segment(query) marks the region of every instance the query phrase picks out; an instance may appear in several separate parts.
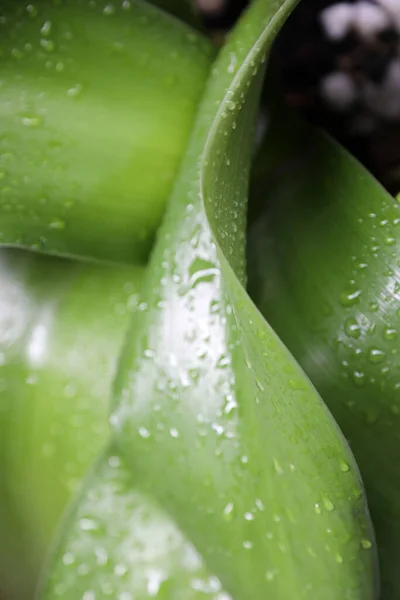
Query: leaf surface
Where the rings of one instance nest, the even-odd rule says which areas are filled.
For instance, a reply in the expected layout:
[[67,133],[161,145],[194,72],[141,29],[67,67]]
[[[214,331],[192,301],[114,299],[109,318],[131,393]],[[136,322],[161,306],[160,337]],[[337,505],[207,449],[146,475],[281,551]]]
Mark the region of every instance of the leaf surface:
[[0,114],[0,243],[9,246],[22,246],[43,252],[114,262],[142,262],[147,258],[193,123],[193,119],[215,51],[211,43],[198,32],[164,12],[138,0],[113,3],[106,1],[70,0],[54,3],[42,0],[34,4],[0,0],[0,69],[1,91]]
[[[149,504],[161,507],[200,556],[222,590],[236,600],[323,598],[327,600],[375,599],[374,541],[357,466],[335,422],[305,375],[252,303],[245,290],[245,218],[249,168],[264,59],[274,37],[296,2],[256,0],[230,36],[213,67],[181,169],[176,181],[143,284],[141,310],[134,316],[117,375],[111,420],[116,444],[135,481],[130,493],[140,492]],[[78,580],[86,600],[101,594],[101,582],[109,578],[116,596],[133,598],[107,565],[97,565]],[[55,560],[52,574],[45,585],[42,598],[75,598],[76,568],[71,578],[69,567]],[[95,512],[93,531],[84,544],[75,546],[75,564],[84,563],[96,544],[96,533],[111,517]],[[79,505],[55,555],[60,558],[78,537]],[[103,472],[87,482],[87,493],[109,483],[110,476]],[[166,587],[158,593],[160,598],[176,598]],[[120,493],[111,493],[110,503],[117,508]],[[188,581],[185,598],[193,594],[193,580]],[[148,598],[147,590],[135,597]]]
[[2,249],[0,253],[0,474],[0,582],[5,597],[31,600],[44,556],[66,504],[86,471],[109,438],[108,417],[109,391],[130,313],[138,303],[138,291],[142,274],[142,268],[99,266],[41,256],[20,251]]
[[130,600],[138,598],[148,600],[152,598],[182,600],[232,600],[221,589],[221,585],[217,578],[208,573],[201,558],[193,546],[185,538],[177,525],[156,502],[147,495],[136,489],[131,470],[114,446],[104,452],[87,479],[87,485],[78,502],[64,526],[68,534],[65,541],[55,554],[56,565],[52,575],[53,593],[62,597],[87,599],[108,597]]
[[278,141],[285,147],[280,164],[264,173],[260,169],[253,184],[254,195],[260,205],[264,200],[264,216],[255,220],[250,231],[249,258],[249,289],[258,306],[306,371],[328,405],[351,444],[365,483],[379,547],[384,600],[400,596],[400,577],[398,569],[400,540],[398,521],[400,501],[400,453],[399,449],[400,413],[400,356],[399,351],[400,317],[400,272],[399,268],[400,212],[398,204],[355,159],[325,135],[284,113],[274,119],[275,131],[265,142],[264,153]]

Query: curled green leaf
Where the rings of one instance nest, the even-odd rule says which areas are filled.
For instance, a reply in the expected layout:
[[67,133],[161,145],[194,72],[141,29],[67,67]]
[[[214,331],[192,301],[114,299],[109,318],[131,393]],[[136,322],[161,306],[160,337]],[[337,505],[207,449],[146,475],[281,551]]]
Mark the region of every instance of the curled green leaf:
[[330,408],[352,447],[366,486],[380,554],[383,600],[391,600],[400,596],[399,554],[400,534],[398,519],[400,500],[399,466],[400,362],[398,339],[400,332],[400,273],[399,269],[400,213],[398,204],[351,156],[325,135],[297,121],[287,114],[281,114],[275,121],[274,135],[267,139],[265,150],[274,146],[274,140],[285,140],[286,148],[281,163],[263,176],[259,173],[254,184],[254,194],[265,202],[265,215],[254,222],[250,234],[249,261],[250,268],[249,283],[251,294],[263,313],[303,367]]
[[[143,284],[140,312],[136,313],[119,366],[111,419],[116,447],[132,473],[134,490],[167,514],[198,553],[219,587],[236,600],[292,599],[371,600],[377,597],[374,540],[358,469],[346,443],[329,412],[300,368],[253,304],[244,288],[244,248],[246,199],[256,111],[263,74],[263,61],[277,32],[295,4],[293,0],[280,1],[256,0],[237,26],[214,64],[181,169],[176,181]],[[73,543],[81,537],[75,522],[82,513],[79,505],[59,544],[52,573],[44,587],[43,599],[75,598],[77,571],[72,575],[59,561],[64,549],[74,547],[76,565],[84,562],[95,551],[97,526],[110,528],[106,505],[95,515],[93,532],[82,545]],[[101,594],[101,585],[110,580],[115,596],[125,597],[126,585],[111,574],[107,565],[83,572],[78,584],[88,598]],[[88,482],[88,490],[108,487],[112,477],[104,470]],[[167,582],[158,597],[171,600],[176,597]],[[116,534],[120,543],[113,547],[113,555],[120,553],[127,536]],[[121,493],[115,489],[108,500],[117,508]],[[189,579],[185,598],[193,598],[193,582]],[[145,599],[150,594],[143,590],[136,597]]]

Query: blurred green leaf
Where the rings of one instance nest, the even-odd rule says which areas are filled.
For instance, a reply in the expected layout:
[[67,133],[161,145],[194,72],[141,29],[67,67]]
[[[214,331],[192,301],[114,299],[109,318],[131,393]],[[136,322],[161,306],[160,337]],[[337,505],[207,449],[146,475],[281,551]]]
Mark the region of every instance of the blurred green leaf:
[[45,554],[65,506],[88,468],[109,438],[108,417],[109,391],[128,318],[138,302],[138,293],[142,272],[141,268],[91,266],[75,262],[3,249],[0,254],[0,477],[0,588],[12,599],[31,599]]
[[[375,599],[374,541],[357,466],[337,426],[311,384],[246,294],[244,245],[246,200],[256,112],[263,73],[263,61],[277,32],[296,2],[292,1],[256,0],[228,39],[213,68],[183,163],[177,178],[142,287],[141,308],[134,316],[114,388],[114,407],[111,419],[117,449],[134,479],[128,490],[115,484],[114,476],[104,465],[87,480],[86,494],[72,513],[55,552],[41,598],[91,599],[103,594],[107,584],[114,598],[152,598],[148,574],[136,586],[129,578],[136,573],[133,559],[123,570],[115,567],[120,557],[127,557],[141,526],[142,514],[149,515],[146,524],[151,531],[157,522],[153,506],[168,516],[168,527],[177,528],[186,544],[193,545],[208,569],[214,588],[205,588],[202,595],[240,600],[323,598],[327,600]],[[201,598],[194,579],[181,567],[182,586],[175,583],[176,564],[171,559],[169,547],[156,556],[157,543],[144,534],[149,547],[147,569],[161,573],[162,585],[155,591],[160,599]],[[112,529],[121,502],[135,503],[137,493],[141,499],[140,517]],[[95,548],[105,549],[110,560],[94,564]]]
[[86,0],[64,0],[56,3],[41,0],[33,5],[11,0],[0,0],[0,67],[1,93],[0,118],[0,243],[27,247],[43,252],[121,262],[143,261],[147,257],[191,129],[194,116],[215,51],[209,41],[184,23],[143,2],[127,1],[113,4],[103,0],[93,3]]

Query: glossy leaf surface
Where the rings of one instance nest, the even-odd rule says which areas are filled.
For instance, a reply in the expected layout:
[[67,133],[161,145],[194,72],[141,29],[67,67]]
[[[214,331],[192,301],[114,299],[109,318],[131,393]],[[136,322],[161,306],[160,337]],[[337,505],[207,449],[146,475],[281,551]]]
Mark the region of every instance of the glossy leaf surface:
[[[201,104],[194,129],[142,287],[141,310],[134,316],[114,388],[114,409],[111,419],[117,447],[131,470],[136,491],[144,496],[146,505],[160,507],[196,549],[220,588],[237,600],[324,598],[328,600],[375,599],[374,542],[357,467],[339,430],[311,384],[247,296],[244,286],[244,248],[246,197],[255,116],[263,71],[262,63],[274,36],[295,3],[258,0],[244,16],[216,61]],[[41,597],[73,599],[78,579],[78,565],[93,557],[94,548],[109,538],[102,534],[117,508],[121,493],[115,489],[101,509],[85,516],[92,522],[83,544],[78,525],[86,503],[79,505],[57,551],[55,563]],[[122,578],[115,577],[114,561],[88,569],[78,581],[85,600],[101,594],[101,584],[111,583],[114,597],[133,598]],[[112,488],[112,475],[104,470],[88,483],[87,494]],[[123,532],[112,549],[113,557],[121,555],[127,532]],[[73,547],[75,568],[61,563],[60,558]],[[160,598],[176,598],[168,585],[156,592]],[[193,583],[190,579],[183,597],[193,597]],[[147,599],[149,592],[144,588],[134,597]]]
[[383,583],[382,600],[400,599],[399,553],[400,543],[399,511],[400,501],[400,359],[399,343],[400,325],[400,295],[399,244],[400,210],[394,199],[351,157],[326,136],[283,114],[275,120],[274,134],[266,139],[265,151],[273,147],[275,139],[286,146],[280,166],[263,176],[259,171],[254,186],[254,196],[265,201],[265,215],[253,224],[250,234],[249,261],[249,289],[258,306],[306,371],[328,405],[351,444],[365,484],[378,542]]
[[112,4],[104,0],[65,0],[55,3],[43,0],[33,4],[11,0],[1,0],[0,5],[0,243],[27,247],[46,252],[125,262],[143,260],[148,254],[191,129],[194,115],[209,69],[214,50],[210,42],[185,24],[152,6],[134,0]]
[[[68,535],[65,544],[58,551],[54,558],[57,565],[53,574],[55,595],[88,599],[92,597],[148,600],[152,598],[182,600],[232,600],[221,588],[221,584],[215,576],[209,574],[201,558],[166,512],[151,498],[135,488],[135,480],[129,467],[116,449],[106,451],[87,480],[85,490],[65,526]],[[88,581],[92,583],[93,588],[88,588]]]
[[90,266],[74,262],[3,249],[0,254],[0,474],[0,587],[11,599],[31,598],[41,564],[66,503],[77,487],[80,480],[108,438],[108,405],[109,391],[119,351],[130,312],[138,303],[138,289],[142,274],[142,269]]

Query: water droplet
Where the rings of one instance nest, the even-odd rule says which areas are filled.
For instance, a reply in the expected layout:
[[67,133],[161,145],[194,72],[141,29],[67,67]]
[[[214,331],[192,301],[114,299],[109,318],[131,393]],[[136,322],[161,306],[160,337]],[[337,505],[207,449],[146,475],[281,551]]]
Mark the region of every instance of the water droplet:
[[49,228],[52,229],[57,230],[61,230],[65,228],[65,223],[63,220],[56,218],[49,223]]
[[120,465],[120,458],[117,456],[111,456],[108,461],[108,464],[113,468],[118,468]]
[[40,44],[42,48],[48,52],[52,52],[54,49],[54,42],[45,38],[43,38],[40,40]]
[[350,467],[348,463],[344,461],[340,461],[340,470],[343,472],[348,472],[350,471]]
[[361,263],[356,264],[356,268],[361,271],[362,271],[368,268],[368,264],[364,262],[359,262]]
[[35,128],[40,126],[42,122],[42,118],[40,116],[32,114],[24,114],[26,115],[22,115],[22,124],[26,127]]
[[372,548],[372,544],[370,540],[366,539],[363,539],[361,542],[361,546],[362,548],[367,550]]
[[251,541],[247,540],[246,539],[243,543],[243,547],[246,549],[252,549],[253,545]]
[[211,426],[213,431],[215,431],[216,432],[218,436],[220,436],[224,433],[225,429],[222,425],[219,424],[214,422]]
[[19,49],[17,48],[13,48],[11,51],[12,56],[15,58],[20,59],[24,57],[24,53]]
[[49,35],[51,31],[52,25],[51,21],[47,20],[43,25],[40,30],[41,34],[46,37]]
[[333,503],[332,502],[329,498],[325,497],[323,500],[323,505],[326,511],[330,512],[334,511],[335,508]]
[[275,471],[279,474],[282,475],[284,472],[280,464],[276,458],[273,458],[273,463]]
[[115,14],[115,6],[112,4],[108,4],[104,7],[103,12],[103,14],[107,16],[111,16],[111,15]]
[[151,437],[151,434],[147,428],[141,426],[141,427],[138,428],[138,432],[141,438],[142,437],[143,439],[147,439]]
[[384,240],[385,245],[390,246],[395,244],[396,242],[396,238],[391,236],[387,236]]
[[305,382],[301,380],[294,380],[292,379],[288,381],[288,385],[290,389],[297,391],[303,391],[307,389]]
[[29,385],[36,385],[38,381],[38,375],[35,373],[31,373],[26,379],[26,383]]
[[236,68],[236,67],[238,60],[238,59],[235,53],[233,52],[232,51],[229,55],[229,64],[227,69],[228,73],[233,74]]
[[257,379],[256,382],[257,387],[261,390],[259,391],[264,391],[264,386],[261,381]]
[[385,329],[384,334],[384,339],[389,341],[393,341],[397,339],[397,330],[394,328],[389,328],[389,327]]
[[244,515],[245,520],[250,521],[254,520],[254,515],[250,512],[246,512]]
[[345,332],[348,336],[356,339],[360,337],[361,333],[361,331],[360,327],[355,318],[350,318],[346,320],[344,327]]
[[316,513],[316,514],[320,515],[322,512],[322,511],[321,507],[319,503],[315,503],[314,508],[314,509]]
[[265,577],[267,581],[271,581],[275,578],[276,574],[276,571],[274,570],[269,570],[265,572]]
[[83,531],[93,531],[97,529],[97,525],[93,519],[87,518],[81,518],[79,522],[80,529]]
[[67,95],[72,98],[78,97],[81,94],[82,90],[82,85],[78,83],[72,87],[67,90]]
[[128,567],[124,564],[117,564],[114,569],[114,573],[119,577],[123,577],[128,571]]
[[234,503],[229,502],[225,507],[223,511],[223,514],[226,520],[231,520],[232,516],[233,516],[234,504]]
[[258,510],[263,511],[265,508],[263,503],[261,499],[256,499],[255,502],[255,504],[258,509]]
[[352,374],[352,379],[356,386],[361,386],[364,384],[365,380],[365,374],[361,371],[355,370]]
[[352,306],[358,303],[359,302],[362,291],[360,290],[353,290],[351,291],[345,291],[341,293],[340,298],[340,303],[344,306],[349,307],[347,306]]
[[108,554],[106,550],[102,547],[99,547],[95,549],[95,553],[97,564],[103,566],[107,564],[108,560]]
[[338,553],[335,554],[335,559],[337,563],[342,564],[343,562],[343,557]]
[[370,349],[368,354],[368,358],[371,363],[375,363],[375,364],[384,362],[386,358],[386,353],[383,351],[377,348],[374,348]]
[[177,429],[175,428],[170,428],[170,433],[171,437],[176,438],[180,437],[179,436],[179,433]]
[[33,4],[29,4],[28,6],[27,4],[26,10],[31,17],[35,18],[37,15],[37,9]]
[[62,560],[63,564],[67,566],[73,564],[75,561],[75,557],[72,552],[67,552],[63,554]]

